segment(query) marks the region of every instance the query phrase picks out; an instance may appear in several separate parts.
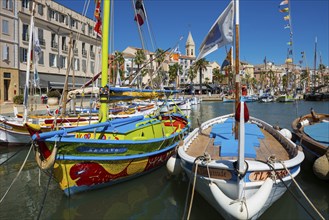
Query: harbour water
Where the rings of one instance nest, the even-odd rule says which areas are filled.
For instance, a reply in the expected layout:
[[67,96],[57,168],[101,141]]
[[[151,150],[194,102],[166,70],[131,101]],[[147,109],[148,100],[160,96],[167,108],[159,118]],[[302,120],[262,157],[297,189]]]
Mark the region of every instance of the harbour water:
[[[10,148],[0,146],[0,198],[4,195],[13,180],[17,178],[7,195],[0,204],[0,219],[49,219],[178,219],[182,219],[187,201],[186,200],[189,180],[183,175],[169,177],[165,166],[147,175],[110,187],[66,197],[59,188],[58,184],[45,173],[40,172],[34,160],[32,150],[23,169],[18,177],[16,177],[29,150],[30,145]],[[251,116],[257,117],[271,124],[290,129],[291,122],[299,116],[309,113],[311,108],[320,113],[329,113],[329,102],[309,102],[299,101],[295,103],[248,103],[249,112]],[[292,184],[288,191],[262,215],[260,219],[320,219],[296,186]],[[311,165],[304,161],[301,172],[296,179],[299,186],[325,219],[329,219],[329,182],[320,180],[313,175]],[[233,112],[234,103],[212,102],[204,102],[200,105],[196,105],[186,113],[190,115],[193,127],[211,118]],[[197,193],[195,193],[190,219],[223,219],[220,215]],[[5,159],[11,157],[6,163],[2,164]]]

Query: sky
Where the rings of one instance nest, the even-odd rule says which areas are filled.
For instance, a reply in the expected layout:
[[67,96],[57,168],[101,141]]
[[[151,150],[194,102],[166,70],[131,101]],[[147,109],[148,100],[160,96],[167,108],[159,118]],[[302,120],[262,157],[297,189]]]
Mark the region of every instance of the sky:
[[[196,54],[199,54],[199,47],[217,18],[229,4],[229,0],[144,0],[144,4],[148,22],[141,26],[146,49],[154,51],[158,48],[165,50],[169,48],[175,48],[177,43],[182,54],[185,54],[185,44],[190,30],[196,46]],[[288,44],[290,37],[289,30],[283,27],[288,23],[283,18],[287,13],[279,12],[279,5],[282,0],[240,0],[240,59],[254,65],[262,64],[265,59],[279,65],[284,63],[287,56]],[[317,38],[317,67],[322,57],[322,64],[329,66],[328,50],[329,32],[328,18],[329,10],[329,0],[290,0],[291,29],[293,33],[293,42],[292,51],[295,65],[301,58],[301,52],[305,53],[306,61],[301,66],[313,68],[314,64],[315,39]],[[114,50],[122,51],[129,46],[143,48],[139,35],[137,25],[134,19],[134,12],[132,0],[116,0],[111,3],[114,8],[113,30],[114,38]],[[94,0],[54,0],[57,2],[79,13],[83,13],[84,3],[90,1],[87,13],[87,17],[94,19],[93,15],[95,7]],[[205,57],[209,61],[215,61],[221,64],[225,58],[230,45],[226,45]],[[182,35],[183,39],[179,40]]]

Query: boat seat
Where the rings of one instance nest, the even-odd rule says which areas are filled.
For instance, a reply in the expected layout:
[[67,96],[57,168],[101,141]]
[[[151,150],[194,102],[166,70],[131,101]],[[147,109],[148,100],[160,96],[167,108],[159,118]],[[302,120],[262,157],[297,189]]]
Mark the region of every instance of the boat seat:
[[[220,155],[218,156],[225,157],[237,157],[238,155],[238,141],[234,139],[230,139],[232,140],[223,140],[221,146]],[[254,148],[254,143],[253,145],[252,141],[246,140],[245,145],[245,157],[250,158],[256,158],[256,151]]]

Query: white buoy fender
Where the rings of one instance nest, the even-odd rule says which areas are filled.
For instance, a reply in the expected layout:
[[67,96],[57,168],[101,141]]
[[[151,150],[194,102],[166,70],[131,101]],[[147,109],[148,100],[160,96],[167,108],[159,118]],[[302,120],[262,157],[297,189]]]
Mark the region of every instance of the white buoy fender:
[[178,156],[176,154],[172,156],[168,159],[168,160],[166,165],[167,169],[171,175],[178,175],[181,171],[180,159],[176,157]]
[[224,210],[233,217],[237,219],[249,219],[256,215],[264,206],[271,192],[273,185],[273,181],[268,177],[263,184],[253,196],[249,198],[246,198],[245,203],[235,200],[233,200],[225,195],[218,186],[214,183],[210,183],[209,185],[212,193],[217,202],[221,207]]
[[292,134],[289,130],[284,128],[285,129],[281,129],[280,132],[284,137],[290,140],[292,139]]

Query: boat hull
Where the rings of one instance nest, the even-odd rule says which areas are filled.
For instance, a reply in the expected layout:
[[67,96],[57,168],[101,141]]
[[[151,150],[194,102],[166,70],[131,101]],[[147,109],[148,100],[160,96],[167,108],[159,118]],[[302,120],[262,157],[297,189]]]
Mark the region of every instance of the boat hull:
[[[230,131],[230,126],[228,121],[234,115],[228,115],[209,120],[193,131],[184,139],[184,143],[178,150],[181,165],[185,172],[189,177],[191,182],[196,177],[196,189],[225,219],[257,219],[277,200],[285,193],[293,178],[297,176],[300,171],[300,166],[304,158],[304,153],[298,149],[296,145],[267,123],[255,118],[250,118],[251,123],[257,125],[257,129],[253,126],[254,130],[246,128],[246,132],[249,136],[255,131],[264,145],[266,137],[267,148],[270,148],[269,143],[275,144],[274,139],[278,141],[287,152],[285,156],[276,155],[278,158],[271,162],[254,158],[250,156],[245,156],[245,163],[246,169],[244,174],[238,174],[236,166],[237,161],[237,157],[232,154],[223,157],[225,146],[224,142],[229,138],[228,132],[223,129],[226,125]],[[225,125],[217,135],[222,138],[222,142],[219,147],[215,146],[216,139],[211,140],[211,137],[206,137],[210,128],[219,124]],[[260,128],[264,129],[264,133],[265,137],[261,138],[261,134],[256,131]],[[264,146],[259,146],[256,154],[260,154]],[[259,194],[256,202],[249,202],[255,199],[255,194]],[[204,154],[205,150],[201,150],[200,154],[198,149],[206,149],[207,154]],[[248,155],[249,151],[245,150],[245,155]],[[232,211],[233,205],[237,208]],[[231,144],[229,148],[235,148]],[[271,133],[271,137],[267,136]],[[200,140],[197,136],[201,136]],[[210,147],[213,143],[214,147]],[[212,159],[213,155],[216,159]],[[261,192],[266,190],[266,193]],[[225,203],[224,201],[230,201]]]
[[106,159],[94,157],[92,161],[90,158],[78,160],[68,160],[62,159],[60,155],[58,157],[54,166],[54,176],[61,188],[67,196],[78,193],[91,190],[102,188],[138,177],[148,173],[164,165],[169,158],[176,152],[176,145],[172,145],[158,152],[142,154],[135,158],[123,157],[110,157]]

